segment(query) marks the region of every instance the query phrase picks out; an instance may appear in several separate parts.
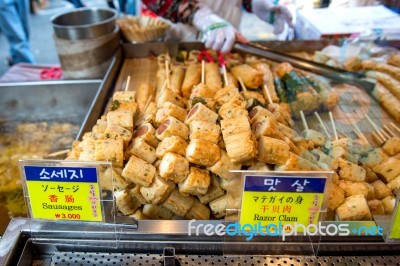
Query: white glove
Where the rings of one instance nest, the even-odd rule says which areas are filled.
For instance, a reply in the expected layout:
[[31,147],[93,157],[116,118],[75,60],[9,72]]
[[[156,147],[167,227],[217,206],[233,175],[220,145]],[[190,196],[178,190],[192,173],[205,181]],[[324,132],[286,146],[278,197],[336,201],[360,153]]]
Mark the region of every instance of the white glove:
[[289,27],[293,27],[292,16],[289,10],[286,6],[280,5],[274,5],[272,0],[252,0],[252,12],[258,16],[261,19],[271,24],[273,24],[274,28],[274,34],[279,34],[283,32],[286,22]]
[[204,38],[206,48],[210,48],[225,53],[229,52],[232,48],[234,44],[236,39],[241,42],[247,42],[247,39],[238,32],[231,24],[215,14],[208,8],[203,6],[196,12],[193,18],[193,24],[199,31],[203,32]]

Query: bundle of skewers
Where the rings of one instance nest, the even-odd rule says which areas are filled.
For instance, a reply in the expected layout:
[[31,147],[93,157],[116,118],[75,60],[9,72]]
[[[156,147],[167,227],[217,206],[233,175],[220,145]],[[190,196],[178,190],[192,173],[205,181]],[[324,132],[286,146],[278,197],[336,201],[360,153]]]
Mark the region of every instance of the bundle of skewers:
[[[314,149],[310,151],[314,156],[314,158],[307,156],[312,161],[323,169],[335,171],[331,190],[328,194],[328,217],[333,220],[335,216],[340,220],[371,220],[374,215],[388,215],[392,214],[395,203],[395,194],[399,193],[400,183],[400,170],[398,158],[392,156],[400,153],[400,138],[387,126],[383,127],[391,133],[388,133],[378,130],[376,124],[367,115],[367,119],[373,128],[372,133],[372,139],[376,140],[375,146],[371,144],[356,124],[353,125],[356,139],[352,139],[344,134],[339,138],[331,112],[330,115],[333,134],[329,133],[323,121],[319,117],[318,113],[314,113],[318,118],[325,133],[326,141],[320,149]],[[303,117],[303,122],[307,130],[307,122]],[[390,125],[398,128],[394,123]],[[376,129],[378,133],[374,132]]]
[[[219,63],[215,62],[221,57],[211,52],[208,57],[198,51],[190,51],[182,56],[183,62],[164,54],[150,60],[156,60],[158,65],[156,91],[147,100],[145,105],[139,106],[136,101],[136,92],[129,89],[130,76],[125,84],[125,89],[114,93],[108,112],[98,120],[92,131],[85,134],[81,142],[75,142],[67,159],[109,161],[113,162],[113,170],[103,174],[103,184],[108,185],[115,191],[116,204],[120,213],[140,219],[219,219],[227,216],[226,209],[228,200],[237,210],[240,206],[240,181],[229,170],[294,171],[334,170],[333,185],[328,195],[328,211],[330,219],[351,220],[370,220],[374,214],[390,214],[394,207],[394,195],[400,188],[399,140],[395,133],[400,132],[395,124],[390,124],[390,131],[376,133],[375,139],[381,141],[375,149],[360,131],[356,130],[358,138],[354,141],[348,137],[339,138],[332,115],[331,120],[333,134],[328,131],[317,111],[328,109],[327,104],[336,105],[338,100],[329,99],[329,87],[314,76],[294,70],[288,63],[273,65],[257,58],[234,55]],[[317,116],[324,133],[308,128],[306,114]],[[293,129],[294,123],[292,117],[301,117],[305,130],[299,134]]]
[[159,19],[146,16],[132,17],[134,16],[125,16],[116,20],[116,21],[119,26],[124,37],[127,41],[132,42],[145,42],[154,41],[160,39],[164,37],[169,26],[168,24],[163,21]]

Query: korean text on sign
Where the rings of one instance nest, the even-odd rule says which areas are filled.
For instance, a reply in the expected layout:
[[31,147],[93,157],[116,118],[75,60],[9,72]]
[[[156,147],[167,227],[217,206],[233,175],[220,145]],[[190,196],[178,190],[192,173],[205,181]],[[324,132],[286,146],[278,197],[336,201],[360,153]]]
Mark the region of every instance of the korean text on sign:
[[69,167],[45,166],[24,166],[27,187],[30,200],[31,213],[33,218],[46,219],[78,220],[83,221],[103,221],[98,181],[96,168],[82,167],[83,168]]
[[325,189],[326,178],[294,176],[245,176],[244,190],[243,194],[240,220],[241,224],[255,224],[260,223],[266,226],[270,224],[292,224],[296,223],[306,225],[318,223],[319,212],[322,206],[324,189]]

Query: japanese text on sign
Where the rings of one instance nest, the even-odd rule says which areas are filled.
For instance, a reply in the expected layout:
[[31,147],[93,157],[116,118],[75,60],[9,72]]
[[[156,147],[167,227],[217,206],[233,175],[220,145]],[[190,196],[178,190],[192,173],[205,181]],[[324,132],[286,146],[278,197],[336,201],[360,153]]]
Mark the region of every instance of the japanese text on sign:
[[47,219],[80,220],[81,221],[103,221],[100,201],[99,186],[97,182],[97,169],[93,167],[79,168],[74,167],[42,166],[24,166],[26,180],[26,184],[30,200],[31,214],[32,218]]
[[326,179],[325,177],[278,176],[245,176],[244,188],[240,221],[243,224],[256,224],[259,222],[264,225],[281,223],[284,224],[290,224],[299,223],[305,225],[314,224],[318,223],[319,213],[322,205]]

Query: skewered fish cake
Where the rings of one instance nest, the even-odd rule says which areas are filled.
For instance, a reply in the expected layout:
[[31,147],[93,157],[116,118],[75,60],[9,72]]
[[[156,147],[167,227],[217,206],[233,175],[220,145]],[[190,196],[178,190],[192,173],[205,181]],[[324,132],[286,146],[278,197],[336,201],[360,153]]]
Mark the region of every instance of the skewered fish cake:
[[123,143],[122,139],[109,139],[105,140],[96,140],[94,143],[94,155],[93,160],[102,161],[108,161],[112,162],[114,166],[118,167],[122,167],[123,165]]
[[387,186],[380,180],[378,180],[370,184],[373,186],[375,194],[376,199],[381,200],[389,196],[393,196],[391,189]]
[[184,156],[186,155],[187,141],[182,138],[178,136],[170,136],[172,137],[168,137],[164,138],[158,146],[156,150],[156,155],[158,158],[162,158],[163,156],[169,152],[177,154]]
[[388,196],[381,201],[385,211],[385,215],[392,215],[395,205],[396,200],[395,197],[392,196]]
[[127,147],[129,143],[132,138],[132,132],[120,126],[113,124],[108,124],[107,128],[106,129],[101,138],[104,139],[121,139],[123,142],[123,146],[126,147]]
[[156,168],[152,165],[134,155],[132,155],[122,171],[122,176],[127,179],[136,184],[140,185],[144,187],[148,187],[152,183],[154,178],[156,174]]
[[387,63],[394,66],[399,67],[400,67],[400,55],[394,53],[390,55],[387,60]]
[[196,120],[203,121],[208,121],[215,124],[218,118],[218,114],[211,110],[207,107],[201,103],[199,102],[200,103],[195,104],[189,112],[185,120],[185,124],[189,125],[191,122]]
[[140,188],[140,192],[145,199],[152,204],[159,204],[165,200],[174,189],[175,185],[172,181],[166,180],[158,176],[156,176],[150,186],[146,187],[141,186],[143,187]]
[[385,211],[383,205],[381,201],[376,199],[372,199],[374,200],[369,200],[367,203],[370,210],[372,216],[377,215],[385,215]]
[[224,137],[224,141],[226,146],[227,153],[231,161],[235,163],[239,163],[247,161],[256,157],[257,155],[257,148],[256,141],[254,137],[251,132],[244,132],[238,134],[232,135],[225,138]]
[[131,197],[129,193],[125,190],[121,191],[117,191],[114,193],[115,201],[117,207],[119,211],[125,215],[129,215],[134,213],[141,205],[135,198]]
[[131,196],[132,197],[136,198],[136,199],[139,203],[143,205],[143,204],[147,204],[148,202],[143,196],[140,191],[141,186],[140,185],[136,185],[132,188],[129,188],[128,191]]
[[212,123],[208,121],[192,121],[190,124],[190,133],[189,138],[190,140],[199,139],[210,142],[214,144],[217,144],[220,139],[221,132],[220,127],[220,126],[214,123]]
[[201,203],[198,199],[194,199],[193,205],[189,211],[185,216],[186,219],[190,220],[194,219],[199,220],[209,220],[210,218],[210,209],[205,205]]
[[174,213],[176,215],[183,217],[187,214],[193,205],[194,204],[194,200],[192,197],[183,195],[178,192],[178,189],[174,189],[167,199],[163,202],[162,206],[167,209]]
[[167,137],[176,136],[182,137],[184,139],[188,139],[189,137],[189,130],[188,126],[184,123],[175,118],[176,117],[169,116],[158,128],[156,132],[156,137],[160,140],[162,140]]
[[207,192],[211,181],[210,177],[209,172],[208,170],[204,170],[196,167],[190,167],[190,171],[185,180],[182,182],[178,184],[179,190],[180,193],[185,195],[189,194],[199,196],[205,195]]
[[140,158],[151,164],[155,162],[157,158],[156,155],[156,150],[151,145],[147,144],[144,140],[140,138],[135,138],[131,143],[126,150],[124,155],[126,159],[129,159],[131,155],[135,155]]
[[336,210],[336,212],[340,220],[345,221],[371,220],[371,214],[366,200],[364,196],[362,195],[355,195],[347,198],[346,199],[344,203],[339,206]]
[[161,124],[163,122],[170,116],[174,117],[179,120],[183,122],[184,121],[187,114],[186,110],[181,107],[170,102],[165,102],[160,109],[157,110],[156,117],[156,122]]
[[192,139],[186,149],[186,158],[192,163],[197,164],[203,166],[210,166],[214,165],[216,161],[220,160],[220,150],[218,146],[218,145],[199,139],[194,139],[193,141]]
[[341,188],[334,184],[332,184],[332,186],[328,195],[328,209],[333,210],[334,210],[339,206],[345,201],[345,191]]
[[369,188],[365,185],[368,183],[362,182],[356,182],[344,180],[339,180],[338,183],[338,187],[342,189],[343,189],[345,197],[348,198],[346,197],[357,195],[363,195],[368,201],[369,197]]
[[216,218],[221,218],[225,216],[226,214],[227,199],[227,195],[225,195],[221,197],[214,200],[209,203],[209,205],[213,214]]
[[221,76],[219,70],[218,64],[217,63],[209,62],[205,64],[205,81],[208,87],[209,86],[213,91],[217,91],[220,90],[222,87],[222,81]]
[[289,158],[289,152],[290,148],[288,144],[281,140],[276,139],[265,136],[260,136],[258,143],[258,160],[270,164],[279,164],[277,165],[284,164]]
[[255,88],[253,89],[260,87],[263,83],[263,73],[257,70],[246,64],[242,64],[234,67],[231,70],[231,72],[235,77],[237,79],[241,78],[243,81],[246,87],[251,88]]
[[386,73],[390,75],[398,80],[400,80],[400,68],[390,65],[385,64],[383,63],[379,63],[375,61],[371,60],[363,60],[361,64],[363,69],[369,70],[373,70],[380,71]]
[[348,161],[341,159],[339,159],[336,161],[338,165],[338,173],[341,179],[351,181],[357,182],[361,182],[365,181],[366,173],[365,169],[355,164]]
[[224,179],[231,179],[232,175],[229,171],[232,170],[240,170],[241,168],[241,164],[232,162],[228,156],[228,154],[223,150],[221,150],[220,153],[221,154],[220,158],[215,164],[208,168],[211,172],[219,176]]
[[186,71],[182,86],[182,96],[185,98],[189,98],[190,95],[194,86],[200,83],[201,75],[201,68],[199,64],[189,64]]
[[111,111],[107,113],[107,123],[113,125],[113,124],[116,125],[120,126],[132,132],[133,130],[134,123],[133,122],[134,120],[133,115],[131,112],[127,111]]
[[189,173],[189,161],[184,157],[180,155],[172,153],[169,153],[165,154],[161,161],[159,168],[159,173],[161,177],[166,179],[171,180],[176,183],[182,182],[187,176]]
[[134,131],[133,138],[136,139],[143,139],[143,140],[154,148],[158,148],[157,147],[160,141],[156,138],[155,133],[156,135],[156,130],[150,123],[146,123],[141,125]]
[[247,116],[237,116],[239,117],[229,118],[221,120],[221,131],[224,138],[226,138],[233,135],[245,132],[251,132],[250,124]]

